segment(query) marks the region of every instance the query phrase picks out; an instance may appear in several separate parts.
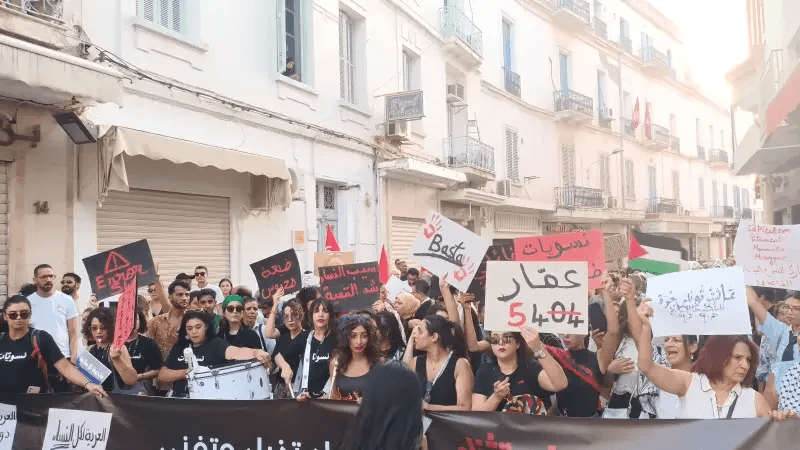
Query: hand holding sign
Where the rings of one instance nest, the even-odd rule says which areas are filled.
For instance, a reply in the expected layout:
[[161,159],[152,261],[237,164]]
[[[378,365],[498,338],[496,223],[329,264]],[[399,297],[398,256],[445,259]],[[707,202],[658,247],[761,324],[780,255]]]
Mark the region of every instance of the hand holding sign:
[[256,277],[262,298],[267,298],[271,296],[280,289],[290,294],[299,291],[302,286],[302,275],[296,253],[294,249],[289,249],[252,264],[250,266]]
[[127,282],[136,278],[138,284],[136,288],[155,283],[157,278],[152,256],[147,240],[141,240],[83,259],[83,261],[91,282],[92,290],[97,296],[100,301],[116,295],[122,294]]

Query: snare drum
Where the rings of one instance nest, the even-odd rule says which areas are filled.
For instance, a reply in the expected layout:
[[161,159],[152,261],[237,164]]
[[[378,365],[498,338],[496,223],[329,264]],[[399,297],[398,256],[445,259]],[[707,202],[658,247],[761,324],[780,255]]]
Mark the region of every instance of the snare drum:
[[257,361],[253,360],[211,368],[197,365],[189,375],[188,383],[189,389],[189,398],[198,399],[245,400],[263,400],[272,398],[271,387],[268,376],[268,370]]

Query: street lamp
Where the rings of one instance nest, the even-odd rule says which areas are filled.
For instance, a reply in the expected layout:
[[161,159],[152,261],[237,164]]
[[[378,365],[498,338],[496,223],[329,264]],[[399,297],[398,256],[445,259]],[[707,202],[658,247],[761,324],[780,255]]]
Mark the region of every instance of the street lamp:
[[[602,158],[595,161],[588,165],[586,169],[586,173],[587,185],[589,184],[590,176],[590,170],[593,165],[601,161]],[[609,155],[607,156],[612,156],[623,152],[622,151],[621,149],[616,149]]]

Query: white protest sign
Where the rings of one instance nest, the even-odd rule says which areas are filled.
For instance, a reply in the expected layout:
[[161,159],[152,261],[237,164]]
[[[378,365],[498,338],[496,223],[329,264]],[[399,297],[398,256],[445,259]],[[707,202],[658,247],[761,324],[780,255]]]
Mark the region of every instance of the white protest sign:
[[388,297],[389,303],[393,302],[397,295],[404,292],[411,293],[412,290],[410,286],[407,281],[400,280],[400,279],[393,275],[392,275],[385,285],[387,290]]
[[94,384],[100,385],[111,374],[111,370],[89,353],[86,349],[81,346],[79,349],[75,363],[78,369],[88,380]]
[[490,244],[489,240],[473,233],[467,229],[435,212],[428,216],[409,251],[409,258],[413,260],[432,273],[443,279],[461,291],[466,292]]
[[783,288],[793,290],[800,290],[800,225],[790,226],[760,225],[745,221],[740,221],[734,246],[734,253],[736,260],[736,265],[743,268],[745,284],[751,286],[761,286]]
[[16,405],[0,404],[0,450],[11,450],[14,439],[17,422],[17,416]]
[[751,330],[742,268],[734,267],[670,273],[650,278],[647,283],[647,296],[651,299],[654,312],[652,327],[655,336],[665,336],[689,334],[700,335],[726,335],[749,334]]
[[112,417],[111,413],[71,410],[51,408],[48,415],[47,427],[45,431],[43,450],[67,449],[76,450],[105,450],[108,442]]
[[521,326],[535,327],[539,332],[573,334],[588,334],[588,298],[587,291],[589,283],[587,262],[525,262],[487,261],[487,278],[485,306],[485,329],[493,332],[518,331]]

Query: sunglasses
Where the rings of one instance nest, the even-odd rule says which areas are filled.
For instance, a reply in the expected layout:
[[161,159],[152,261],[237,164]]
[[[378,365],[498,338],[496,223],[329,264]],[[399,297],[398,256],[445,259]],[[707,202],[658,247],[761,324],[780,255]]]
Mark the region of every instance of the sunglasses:
[[499,337],[495,336],[490,337],[489,342],[493,345],[508,344],[516,341],[515,337],[512,335],[504,335]]
[[11,320],[16,320],[20,319],[22,320],[26,320],[31,316],[31,312],[29,311],[23,311],[19,312],[8,312],[6,313],[7,317]]
[[149,294],[153,294],[157,291],[154,288],[152,289],[148,289],[147,293],[148,292]]
[[206,274],[206,272],[195,272],[194,275],[197,276],[205,276]]
[[299,318],[299,316],[295,314],[290,314],[292,315],[284,315],[284,321],[287,322],[294,322],[298,320]]
[[244,311],[244,308],[241,306],[227,306],[226,309],[227,312],[232,313],[236,312],[240,313]]
[[340,321],[345,322],[351,320],[361,324],[367,323],[371,321],[371,317],[366,314],[349,314],[341,316]]

